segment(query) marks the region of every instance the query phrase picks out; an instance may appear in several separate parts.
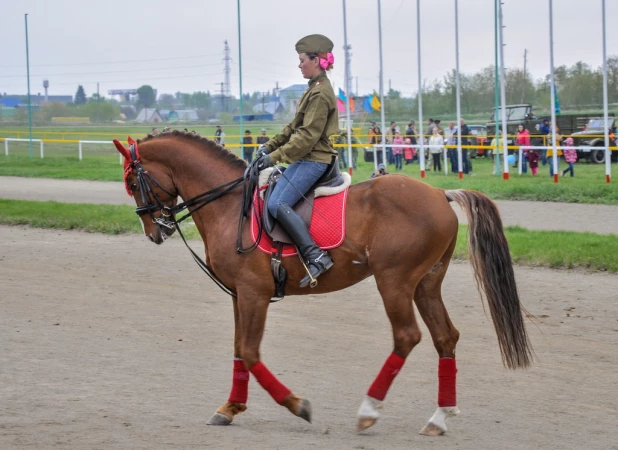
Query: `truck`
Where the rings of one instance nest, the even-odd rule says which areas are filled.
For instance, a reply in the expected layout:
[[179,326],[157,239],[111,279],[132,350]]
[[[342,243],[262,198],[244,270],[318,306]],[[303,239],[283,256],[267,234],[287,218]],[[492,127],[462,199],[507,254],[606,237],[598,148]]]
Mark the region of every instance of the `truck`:
[[[605,117],[594,117],[589,119],[582,131],[574,132],[571,136],[574,140],[576,146],[587,146],[591,148],[577,150],[578,156],[578,160],[586,160],[590,162],[600,164],[605,163],[605,159],[606,155],[604,149],[604,134],[606,129],[611,130],[610,133],[615,137],[616,127],[616,117],[610,116],[605,124]],[[613,151],[611,157],[613,162],[618,162],[618,151]],[[610,137],[610,146],[616,146],[616,141]],[[597,149],[594,147],[602,147]]]
[[[507,133],[510,137],[507,140],[508,145],[513,145],[514,140],[512,136],[516,135],[517,131],[518,125],[523,124],[525,128],[530,132],[532,145],[546,145],[546,139],[538,133],[544,119],[551,119],[548,117],[536,118],[531,104],[516,104],[505,106],[505,110],[507,119]],[[559,133],[563,136],[568,136],[584,130],[591,119],[597,119],[603,114],[595,113],[580,113],[576,114],[560,114],[555,117],[559,128]],[[493,114],[486,126],[487,128],[488,142],[490,142],[496,134],[496,128],[495,117]],[[501,118],[501,110],[498,110],[500,125],[500,129],[502,129]],[[615,115],[612,113],[609,115],[613,118]]]

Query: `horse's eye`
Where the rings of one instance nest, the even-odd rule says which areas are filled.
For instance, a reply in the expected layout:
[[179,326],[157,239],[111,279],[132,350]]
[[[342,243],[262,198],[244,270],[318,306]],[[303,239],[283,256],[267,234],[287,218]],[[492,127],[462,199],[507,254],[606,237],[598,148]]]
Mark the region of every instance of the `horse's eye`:
[[136,192],[138,189],[138,184],[135,182],[130,185],[130,189],[134,192]]

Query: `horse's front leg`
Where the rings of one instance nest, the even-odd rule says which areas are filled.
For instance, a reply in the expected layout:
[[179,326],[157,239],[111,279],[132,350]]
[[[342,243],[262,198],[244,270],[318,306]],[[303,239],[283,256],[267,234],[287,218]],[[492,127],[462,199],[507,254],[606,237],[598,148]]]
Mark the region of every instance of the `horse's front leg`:
[[248,387],[250,374],[241,356],[241,334],[239,313],[238,306],[238,299],[232,298],[234,313],[234,323],[235,327],[234,344],[233,378],[231,391],[228,401],[218,408],[216,412],[209,421],[207,425],[229,425],[237,414],[244,412],[247,408],[246,404],[248,396]]
[[260,359],[260,345],[263,337],[270,295],[257,293],[250,288],[243,294],[239,291],[238,305],[240,314],[241,334],[241,355],[250,373],[254,375],[259,384],[267,391],[276,402],[285,407],[295,415],[311,423],[311,406],[308,400],[296,395],[271,373],[264,363]]

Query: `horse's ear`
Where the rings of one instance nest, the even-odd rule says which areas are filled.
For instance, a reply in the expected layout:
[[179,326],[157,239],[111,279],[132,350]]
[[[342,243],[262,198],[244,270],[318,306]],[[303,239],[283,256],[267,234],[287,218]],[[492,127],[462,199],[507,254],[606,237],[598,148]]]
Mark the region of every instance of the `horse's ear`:
[[121,142],[115,139],[114,138],[113,142],[117,150],[124,156],[126,160],[131,161],[131,158],[129,150],[123,146]]

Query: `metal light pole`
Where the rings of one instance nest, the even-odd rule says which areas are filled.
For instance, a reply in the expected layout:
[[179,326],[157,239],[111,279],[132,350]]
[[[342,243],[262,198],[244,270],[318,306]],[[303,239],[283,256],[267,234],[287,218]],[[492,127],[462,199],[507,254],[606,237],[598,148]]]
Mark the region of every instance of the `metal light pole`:
[[[494,0],[494,24],[495,54],[495,111],[494,115],[495,131],[495,137],[497,143],[499,141],[500,117],[500,101],[499,78],[499,50],[498,17],[498,4],[500,0]],[[493,148],[495,164],[494,168],[496,177],[500,175],[500,156],[497,145],[495,150]]]
[[553,25],[553,0],[549,0],[549,23],[550,45],[550,80],[551,84],[550,89],[551,124],[552,140],[552,158],[553,174],[554,183],[558,183],[558,161],[556,145],[556,122],[555,99],[555,92],[554,59]]
[[240,142],[240,156],[244,158],[244,153],[243,126],[243,102],[242,79],[242,61],[241,38],[241,21],[240,4],[240,0],[237,0],[237,14],[238,40],[239,62],[239,80],[240,102],[239,130]]
[[463,178],[462,144],[461,143],[461,118],[460,95],[459,50],[459,38],[458,5],[458,0],[455,0],[455,33],[456,55],[456,103],[457,125],[457,147],[458,169],[459,180]]
[[502,134],[502,138],[501,142],[503,147],[504,164],[503,177],[507,181],[509,178],[508,145],[508,132],[506,114],[505,74],[504,51],[503,19],[502,8],[502,3],[500,0],[499,7],[499,25],[500,47],[499,46],[500,54],[500,88],[501,102]]
[[421,178],[425,178],[425,155],[424,151],[423,120],[422,97],[423,92],[422,83],[421,54],[421,31],[420,8],[420,0],[417,0],[417,56],[418,78],[418,90],[417,99],[418,97],[419,123],[417,129],[417,134],[419,138],[418,142],[419,146],[419,158]]
[[604,117],[605,126],[604,133],[604,139],[606,151],[605,157],[606,169],[606,182],[610,184],[611,178],[611,152],[609,149],[609,134],[608,103],[608,91],[607,68],[606,30],[606,4],[605,0],[601,0],[602,4],[602,26],[603,58],[603,95]]
[[347,138],[348,146],[347,150],[348,154],[348,169],[351,176],[353,172],[351,137],[351,118],[350,97],[351,93],[350,78],[350,56],[349,52],[350,48],[348,45],[347,36],[346,0],[343,0],[343,11],[344,33],[345,66],[345,83],[344,83],[346,94],[346,111],[347,133]]
[[386,168],[387,163],[386,156],[386,143],[385,120],[385,107],[383,91],[383,56],[382,33],[381,6],[381,0],[378,0],[378,14],[379,36],[379,58],[380,68],[379,81],[381,109],[381,120],[382,142],[382,146],[383,162]]
[[28,109],[29,137],[29,152],[30,158],[33,158],[33,153],[32,130],[32,115],[31,100],[30,85],[29,62],[29,52],[28,29],[28,14],[25,14],[25,26],[26,48],[27,77],[27,87]]

